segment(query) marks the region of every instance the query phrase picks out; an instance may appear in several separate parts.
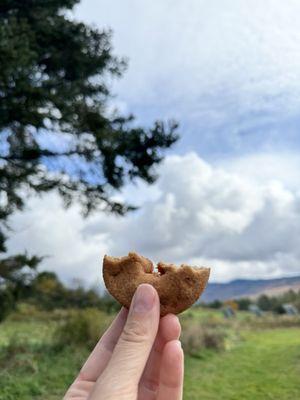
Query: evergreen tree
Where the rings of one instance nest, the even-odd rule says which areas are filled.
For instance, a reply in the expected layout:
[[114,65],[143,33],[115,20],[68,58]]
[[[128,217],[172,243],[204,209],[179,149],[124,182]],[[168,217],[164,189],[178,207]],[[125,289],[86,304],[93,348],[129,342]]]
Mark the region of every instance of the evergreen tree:
[[[177,139],[176,131],[177,125],[173,122],[165,123],[158,121],[148,129],[137,125],[132,115],[122,115],[117,110],[111,111],[111,94],[108,82],[113,78],[121,76],[126,66],[126,62],[113,54],[111,42],[111,32],[98,30],[67,16],[66,11],[70,11],[79,0],[0,0],[0,218],[0,252],[5,253],[5,240],[8,233],[7,219],[14,211],[22,209],[29,194],[57,191],[68,206],[74,201],[79,201],[85,214],[95,209],[122,214],[134,207],[113,200],[112,194],[127,182],[139,179],[151,183],[156,179],[154,168],[162,159],[163,150],[169,148]],[[0,263],[0,283],[16,274],[25,265],[34,268],[38,260],[22,256],[6,258],[4,254]],[[8,263],[13,274],[6,273]]]

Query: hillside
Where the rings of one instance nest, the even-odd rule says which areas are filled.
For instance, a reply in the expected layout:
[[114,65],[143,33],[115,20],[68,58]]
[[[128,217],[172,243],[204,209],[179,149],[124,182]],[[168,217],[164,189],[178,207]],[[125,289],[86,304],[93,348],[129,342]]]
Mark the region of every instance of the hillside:
[[210,302],[217,299],[221,301],[234,298],[247,297],[256,297],[262,294],[273,295],[275,296],[291,289],[296,290],[300,290],[300,276],[292,277],[263,280],[235,280],[228,283],[209,283],[205,291],[201,297],[201,302]]

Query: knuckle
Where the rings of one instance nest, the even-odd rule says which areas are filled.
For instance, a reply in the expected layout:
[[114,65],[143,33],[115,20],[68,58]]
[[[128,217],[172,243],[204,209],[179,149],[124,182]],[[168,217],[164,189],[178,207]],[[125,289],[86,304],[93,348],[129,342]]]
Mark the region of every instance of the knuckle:
[[133,321],[128,321],[124,328],[121,336],[121,340],[124,342],[137,343],[143,343],[143,342],[147,341],[149,335],[148,332],[147,328],[141,321],[135,320],[131,320]]
[[158,389],[159,385],[158,379],[148,378],[144,378],[142,382],[143,385],[148,391],[156,393]]

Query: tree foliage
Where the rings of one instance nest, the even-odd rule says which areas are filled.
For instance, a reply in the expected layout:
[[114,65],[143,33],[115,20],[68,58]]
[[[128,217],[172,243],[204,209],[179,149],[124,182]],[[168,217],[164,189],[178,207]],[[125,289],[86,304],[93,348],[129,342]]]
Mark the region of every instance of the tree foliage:
[[[121,77],[127,63],[113,54],[110,31],[96,29],[67,16],[78,0],[1,0],[0,5],[0,217],[0,251],[5,253],[5,241],[7,233],[7,219],[13,211],[23,209],[29,193],[40,193],[55,190],[62,196],[66,205],[79,201],[85,214],[95,209],[123,214],[134,206],[113,200],[113,194],[127,182],[140,179],[152,184],[156,177],[154,167],[162,160],[163,150],[169,148],[177,139],[177,123],[156,121],[152,127],[145,128],[137,124],[132,115],[124,115],[112,108],[111,79]],[[5,261],[0,261],[0,277],[3,276]],[[16,263],[12,270],[17,269],[20,259],[15,259]],[[31,261],[23,259],[24,265]]]
[[17,298],[14,292],[16,286],[8,284],[4,287],[0,287],[0,321],[11,311],[15,309],[18,303],[30,305],[35,307],[39,310],[47,310],[45,311],[64,309],[76,309],[97,308],[104,311],[109,314],[114,313],[120,309],[120,304],[107,293],[101,296],[95,289],[87,288],[82,285],[78,284],[72,287],[68,287],[61,282],[55,273],[46,271],[35,274],[28,282],[22,282]]
[[300,290],[296,291],[290,289],[284,293],[276,296],[268,296],[263,294],[259,296],[256,302],[259,307],[264,311],[272,311],[281,314],[285,312],[283,308],[283,304],[291,304],[295,306],[300,312]]

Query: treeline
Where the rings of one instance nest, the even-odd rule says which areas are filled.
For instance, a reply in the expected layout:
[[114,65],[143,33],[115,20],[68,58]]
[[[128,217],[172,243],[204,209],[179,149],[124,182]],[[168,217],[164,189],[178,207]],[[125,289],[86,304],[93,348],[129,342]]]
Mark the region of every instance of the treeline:
[[14,283],[8,282],[4,285],[0,286],[0,320],[4,319],[9,313],[17,308],[18,303],[25,302],[32,304],[43,310],[50,310],[62,308],[78,308],[95,307],[108,313],[112,313],[119,309],[118,303],[107,293],[101,296],[95,289],[87,289],[82,285],[76,285],[76,287],[71,288],[64,285],[53,272],[39,272],[33,279],[26,281]]
[[230,305],[239,310],[247,311],[251,305],[256,305],[260,310],[265,311],[269,311],[281,314],[285,313],[283,306],[285,304],[293,304],[300,312],[300,291],[290,290],[278,296],[270,296],[263,294],[255,299],[245,298],[234,299],[229,302],[222,302],[218,300],[205,304],[205,306],[218,309],[223,307],[225,305]]
[[[51,272],[42,272],[38,273],[35,271],[30,275],[21,275],[18,280],[14,275],[14,279],[6,280],[0,278],[0,321],[4,319],[10,312],[15,310],[20,302],[26,302],[35,306],[42,310],[49,310],[64,308],[80,308],[95,307],[108,313],[113,313],[120,308],[117,302],[107,293],[101,296],[95,289],[88,289],[78,283],[75,287],[67,287],[61,282],[55,273]],[[210,303],[202,304],[203,306],[212,308],[219,309],[225,306],[230,306],[235,310],[249,310],[250,305],[257,305],[261,311],[269,311],[281,314],[285,312],[283,304],[293,304],[300,312],[300,291],[289,290],[283,294],[275,296],[260,295],[257,299],[241,298],[223,302],[216,300]]]

